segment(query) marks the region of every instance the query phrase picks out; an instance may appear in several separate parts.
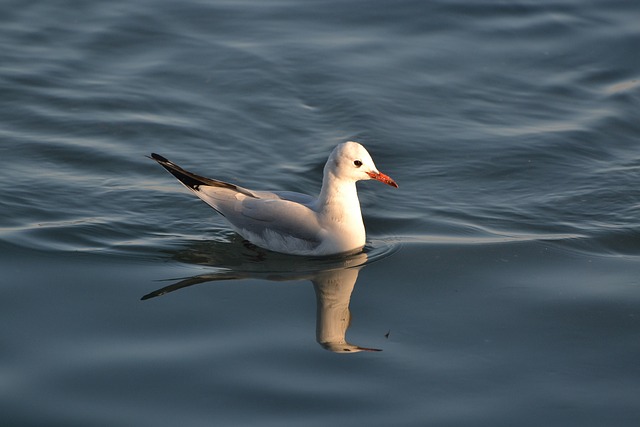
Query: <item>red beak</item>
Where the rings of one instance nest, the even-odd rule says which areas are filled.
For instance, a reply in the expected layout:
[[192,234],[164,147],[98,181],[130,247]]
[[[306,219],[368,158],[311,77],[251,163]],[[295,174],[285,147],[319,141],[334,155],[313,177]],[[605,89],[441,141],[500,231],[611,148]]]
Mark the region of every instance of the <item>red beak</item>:
[[367,172],[368,175],[373,179],[377,180],[393,187],[398,188],[398,186],[396,182],[391,178],[387,175],[380,172]]

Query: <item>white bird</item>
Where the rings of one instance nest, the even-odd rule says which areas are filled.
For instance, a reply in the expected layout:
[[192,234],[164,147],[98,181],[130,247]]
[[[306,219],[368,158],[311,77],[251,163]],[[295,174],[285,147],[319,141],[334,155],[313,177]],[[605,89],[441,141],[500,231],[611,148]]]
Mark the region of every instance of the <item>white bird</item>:
[[255,191],[225,182],[204,177],[188,172],[160,155],[152,153],[151,157],[155,160],[190,190],[224,217],[238,234],[258,247],[285,254],[319,256],[355,252],[363,248],[366,237],[356,186],[356,181],[374,179],[397,188],[396,182],[388,176],[379,172],[367,150],[360,143],[350,141],[338,145],[331,153],[324,167],[322,188],[317,198],[304,194],[287,191]]

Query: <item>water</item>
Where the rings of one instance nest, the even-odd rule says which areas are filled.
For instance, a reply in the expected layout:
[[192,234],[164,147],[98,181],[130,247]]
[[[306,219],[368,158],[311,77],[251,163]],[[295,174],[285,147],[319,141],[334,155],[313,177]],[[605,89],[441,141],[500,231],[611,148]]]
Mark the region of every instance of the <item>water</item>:
[[[0,150],[1,157],[0,282],[0,411],[4,425],[297,425],[636,426],[640,421],[640,222],[640,120],[640,33],[637,1],[435,2],[291,1],[80,2],[63,1],[3,2],[0,6]],[[364,253],[348,258],[293,258],[248,248],[215,214],[145,156],[156,151],[193,171],[250,187],[317,193],[325,158],[337,143],[351,139],[367,145],[379,168],[400,183],[397,190],[370,181],[359,186],[369,241]]]

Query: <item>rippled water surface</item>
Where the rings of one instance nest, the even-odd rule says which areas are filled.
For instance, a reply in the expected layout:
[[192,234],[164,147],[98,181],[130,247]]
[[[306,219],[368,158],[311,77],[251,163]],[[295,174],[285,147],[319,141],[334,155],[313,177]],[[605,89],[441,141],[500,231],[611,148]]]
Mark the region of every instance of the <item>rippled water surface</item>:
[[[6,425],[124,426],[297,425],[637,426],[640,422],[640,59],[640,5],[632,0],[500,1],[168,1],[5,1],[0,7],[0,271],[0,414]],[[399,182],[398,190],[371,181],[358,184],[369,241],[362,253],[346,257],[313,258],[278,255],[247,245],[209,208],[186,191],[146,155],[156,151],[192,171],[254,188],[318,193],[325,158],[337,143],[357,139],[369,149],[378,167]]]

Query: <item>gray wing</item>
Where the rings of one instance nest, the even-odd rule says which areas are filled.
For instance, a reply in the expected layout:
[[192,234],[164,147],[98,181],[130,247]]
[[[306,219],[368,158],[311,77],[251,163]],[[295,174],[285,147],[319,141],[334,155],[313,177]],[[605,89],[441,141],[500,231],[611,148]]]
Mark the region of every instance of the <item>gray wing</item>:
[[[319,245],[322,228],[318,221],[316,212],[308,206],[295,201],[284,199],[275,193],[265,192],[255,192],[256,197],[251,197],[241,193],[230,194],[230,190],[213,187],[201,187],[198,196],[223,215],[232,226],[244,237],[252,241],[258,239],[270,240],[275,237],[299,239],[311,245]],[[294,199],[308,202],[314,200],[307,196]]]
[[252,191],[256,196],[267,199],[272,198],[277,198],[294,202],[310,207],[317,199],[307,194],[289,191],[276,191],[270,192],[256,191]]

